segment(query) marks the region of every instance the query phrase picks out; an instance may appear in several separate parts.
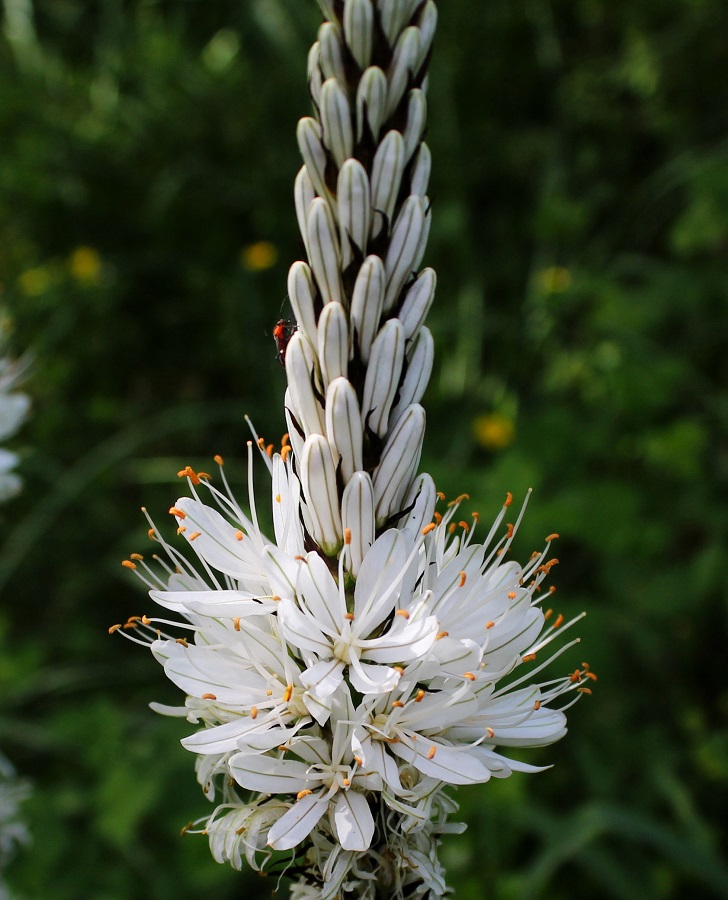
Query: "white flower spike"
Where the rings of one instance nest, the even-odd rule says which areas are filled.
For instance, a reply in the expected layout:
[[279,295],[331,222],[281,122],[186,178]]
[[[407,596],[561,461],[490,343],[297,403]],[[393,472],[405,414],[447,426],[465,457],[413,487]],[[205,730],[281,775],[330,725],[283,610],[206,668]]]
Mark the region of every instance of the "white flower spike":
[[111,629],[149,648],[187,699],[180,708],[153,707],[195,726],[181,741],[196,756],[198,781],[216,806],[193,830],[206,833],[215,860],[280,873],[277,851],[288,853],[297,877],[291,900],[441,898],[447,891],[437,852],[441,833],[461,829],[447,820],[458,809],[446,789],[539,769],[504,755],[504,749],[547,746],[565,734],[565,709],[589,689],[594,677],[586,663],[556,679],[543,670],[576,641],[545,651],[571,624],[552,612],[544,583],[557,563],[551,552],[552,534],[524,566],[508,556],[526,506],[509,525],[510,493],[486,535],[475,538],[479,517],[461,518],[465,494],[448,503],[419,465],[425,433],[425,411],[421,404],[433,368],[434,340],[424,321],[435,298],[436,273],[422,264],[431,222],[428,186],[432,158],[425,143],[426,79],[437,16],[434,0],[318,0],[326,18],[307,61],[314,114],[298,123],[298,141],[304,164],[295,181],[295,210],[307,257],[292,265],[287,286],[297,324],[285,350],[287,433],[278,449],[255,437],[272,478],[273,538],[260,530],[252,488],[253,442],[249,444],[249,497],[244,510],[229,490],[222,461],[218,456],[219,476],[183,469],[189,492],[170,509],[179,537],[190,546],[183,555],[150,520],[149,536],[163,551],[152,566],[138,553],[123,562],[145,582],[155,603],[172,617],[135,617]]

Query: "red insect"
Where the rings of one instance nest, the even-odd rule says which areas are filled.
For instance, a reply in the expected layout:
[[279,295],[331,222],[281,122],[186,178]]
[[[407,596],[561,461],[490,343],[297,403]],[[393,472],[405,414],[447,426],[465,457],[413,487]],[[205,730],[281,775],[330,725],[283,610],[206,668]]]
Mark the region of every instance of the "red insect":
[[279,319],[273,329],[273,335],[276,345],[279,362],[285,366],[285,357],[287,346],[292,336],[296,330],[296,326],[289,320]]

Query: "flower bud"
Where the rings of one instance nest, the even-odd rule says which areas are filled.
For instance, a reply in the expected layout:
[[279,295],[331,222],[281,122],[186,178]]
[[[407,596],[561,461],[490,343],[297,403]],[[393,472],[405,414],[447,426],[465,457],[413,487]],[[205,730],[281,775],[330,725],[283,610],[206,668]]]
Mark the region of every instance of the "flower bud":
[[399,131],[393,130],[387,133],[377,149],[372,166],[372,205],[374,212],[373,236],[377,235],[385,225],[391,225],[396,201],[400,188],[405,166],[405,142]]
[[425,226],[425,210],[423,198],[411,195],[405,200],[394,224],[385,262],[385,270],[388,281],[384,301],[384,311],[388,312],[395,305],[402,287],[411,276],[415,268]]
[[305,262],[297,261],[290,267],[287,285],[289,298],[298,326],[312,342],[317,340],[317,332],[315,310],[315,287],[311,270]]
[[345,377],[339,377],[330,383],[326,398],[326,432],[335,460],[339,456],[341,460],[341,472],[343,480],[347,484],[354,472],[363,469],[362,455],[363,435],[360,411],[355,389]]
[[404,132],[405,152],[406,161],[409,161],[421,141],[427,116],[427,102],[424,92],[418,88],[409,91],[407,102],[407,121]]
[[386,117],[391,116],[397,108],[403,96],[410,86],[414,75],[417,70],[420,53],[420,36],[419,29],[413,26],[405,29],[400,36],[395,45],[392,62],[388,75],[388,89],[386,109]]
[[335,78],[342,84],[346,84],[346,76],[342,52],[342,44],[343,40],[340,27],[332,20],[321,25],[318,35],[320,47],[320,61],[321,69],[324,79]]
[[366,363],[369,359],[372,343],[377,333],[382,312],[386,282],[384,264],[379,257],[372,255],[365,259],[358,273],[353,290],[350,317],[352,332],[352,340],[357,339],[362,360]]
[[374,505],[374,493],[371,479],[368,473],[358,470],[350,478],[344,490],[342,500],[342,525],[345,533],[349,532],[349,566],[352,576],[357,577],[364,557],[374,542],[375,536]]
[[403,500],[410,487],[410,482],[419,465],[425,428],[425,411],[419,404],[412,404],[404,413],[390,434],[379,464],[374,472],[373,481],[375,504],[375,514],[377,527],[381,527],[395,514],[403,508]]
[[316,192],[322,197],[327,197],[329,193],[326,185],[325,176],[327,160],[325,150],[322,143],[322,134],[320,125],[312,117],[304,117],[299,122],[297,128],[297,140],[300,152],[304,160],[307,171]]
[[434,359],[434,342],[431,331],[424,325],[419,331],[408,354],[406,373],[399,390],[398,402],[390,414],[390,428],[394,427],[403,413],[411,404],[420,402],[428,385],[432,370]]
[[370,67],[363,74],[357,89],[356,106],[357,140],[361,140],[368,128],[374,140],[378,139],[380,129],[384,120],[387,94],[387,79],[383,71],[377,67]]
[[362,426],[382,437],[386,434],[389,426],[389,415],[398,387],[404,361],[405,338],[402,323],[397,319],[390,319],[385,323],[373,343],[365,380],[362,405]]
[[374,33],[374,13],[371,0],[347,0],[344,9],[344,35],[352,55],[361,69],[365,70],[370,63]]
[[342,165],[339,175],[337,189],[337,198],[341,248],[344,271],[352,260],[352,244],[360,253],[359,260],[365,255],[371,222],[371,196],[369,180],[365,168],[358,160],[349,159]]
[[325,305],[319,318],[317,335],[319,361],[324,389],[335,379],[347,375],[348,358],[349,356],[347,316],[341,303],[334,301]]
[[398,314],[398,319],[402,322],[406,339],[411,339],[417,332],[425,320],[434,299],[436,287],[436,272],[431,268],[427,268],[422,271],[414,282],[409,287],[405,296]]
[[423,197],[427,194],[431,169],[432,156],[428,146],[423,141],[417,151],[411,171],[410,193]]
[[309,252],[310,264],[323,299],[324,303],[331,301],[342,302],[344,297],[340,269],[340,254],[337,231],[331,209],[326,201],[319,197],[313,200],[309,208],[308,225]]
[[320,108],[320,99],[323,80],[320,67],[320,46],[318,42],[315,42],[309,51],[307,64],[309,92],[312,100],[316,108]]
[[313,529],[312,537],[325,553],[330,556],[335,555],[341,547],[342,539],[342,528],[335,469],[328,441],[322,435],[312,434],[304,444],[300,463],[303,493],[311,518]]
[[290,409],[307,436],[315,433],[324,435],[324,413],[320,402],[314,389],[320,390],[315,351],[312,344],[302,331],[297,331],[291,338],[287,347],[285,361],[290,399]]
[[294,190],[294,200],[299,230],[306,250],[308,256],[308,227],[307,223],[310,204],[316,196],[316,192],[306,164],[299,171],[295,181]]
[[346,94],[340,82],[334,78],[328,78],[324,83],[321,90],[320,112],[324,145],[329,149],[336,163],[340,167],[351,155],[353,151],[353,134],[350,108]]

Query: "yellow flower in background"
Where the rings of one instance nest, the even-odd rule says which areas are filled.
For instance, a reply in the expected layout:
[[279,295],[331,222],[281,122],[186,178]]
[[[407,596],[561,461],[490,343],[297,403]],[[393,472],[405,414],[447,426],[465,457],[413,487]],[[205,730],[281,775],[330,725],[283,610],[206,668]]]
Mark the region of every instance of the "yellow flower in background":
[[241,252],[241,262],[244,268],[250,271],[262,271],[270,268],[275,265],[278,255],[278,251],[275,245],[268,241],[259,241],[245,247]]
[[27,270],[20,275],[18,279],[18,285],[22,293],[29,297],[33,297],[38,296],[44,293],[51,287],[53,280],[51,273],[46,267],[39,266]]
[[538,273],[536,280],[539,287],[544,293],[560,293],[565,291],[572,285],[572,277],[571,272],[567,268],[560,266],[554,266],[545,269]]
[[473,422],[473,431],[477,444],[489,450],[503,450],[513,442],[515,435],[515,424],[513,420],[500,413],[488,413],[476,417]]
[[99,283],[102,266],[102,260],[98,251],[92,247],[86,246],[78,246],[72,252],[69,258],[68,265],[71,276],[77,281],[86,285],[93,285]]

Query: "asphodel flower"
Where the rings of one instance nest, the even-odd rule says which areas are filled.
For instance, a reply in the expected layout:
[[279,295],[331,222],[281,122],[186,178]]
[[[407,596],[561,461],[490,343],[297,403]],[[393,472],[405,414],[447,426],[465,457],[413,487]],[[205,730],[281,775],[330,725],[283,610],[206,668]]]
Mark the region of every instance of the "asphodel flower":
[[425,321],[435,294],[435,272],[422,266],[431,219],[427,189],[431,155],[424,141],[428,65],[437,17],[434,0],[321,0],[326,19],[308,58],[308,74],[315,115],[299,122],[298,139],[304,163],[295,183],[295,206],[307,258],[292,265],[287,286],[297,325],[283,352],[288,379],[284,406],[288,430],[278,450],[257,438],[249,443],[249,485],[257,442],[272,480],[273,535],[261,531],[251,486],[246,509],[231,494],[219,456],[219,476],[183,469],[190,493],[168,510],[189,552],[179,551],[150,520],[149,536],[165,551],[150,564],[138,553],[123,562],[147,583],[152,599],[174,618],[139,616],[112,628],[149,647],[187,699],[181,708],[154,707],[197,726],[181,743],[197,756],[197,776],[215,809],[188,829],[207,833],[215,860],[296,876],[292,898],[442,896],[447,889],[437,855],[440,834],[461,828],[448,820],[458,808],[445,789],[540,769],[509,757],[508,748],[544,747],[566,734],[565,708],[586,692],[593,677],[585,663],[561,678],[547,675],[546,666],[575,642],[552,644],[571,624],[551,611],[545,583],[554,565],[551,534],[524,566],[508,557],[526,505],[509,525],[510,493],[483,537],[477,513],[463,520],[464,494],[447,504],[428,474],[418,472],[426,422],[421,402],[432,370],[434,343]]
[[[4,354],[5,336],[5,324],[0,320],[0,443],[12,437],[19,429],[27,417],[30,406],[30,400],[27,394],[17,390],[26,368],[24,363],[12,359]],[[17,455],[0,446],[0,503],[9,499],[20,491],[21,483],[19,476],[13,471],[18,463]]]

